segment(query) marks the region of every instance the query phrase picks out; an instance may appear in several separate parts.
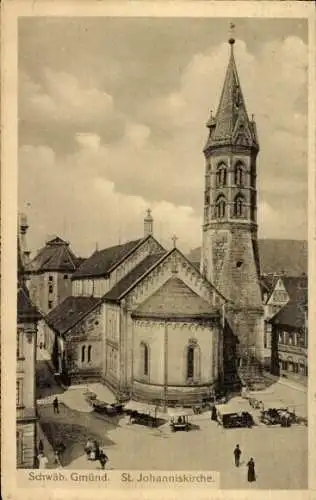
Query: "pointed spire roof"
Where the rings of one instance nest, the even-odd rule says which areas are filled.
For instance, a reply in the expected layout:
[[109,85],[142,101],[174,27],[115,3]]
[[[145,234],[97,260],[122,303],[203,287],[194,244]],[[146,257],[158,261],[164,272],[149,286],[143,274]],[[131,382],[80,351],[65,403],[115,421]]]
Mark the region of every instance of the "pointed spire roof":
[[205,148],[206,150],[213,146],[228,145],[241,145],[259,149],[256,132],[255,124],[253,120],[249,120],[237,70],[234,54],[234,48],[235,38],[229,38],[230,52],[230,56],[220,100],[216,115],[215,117],[211,116],[206,126],[210,129],[210,135]]

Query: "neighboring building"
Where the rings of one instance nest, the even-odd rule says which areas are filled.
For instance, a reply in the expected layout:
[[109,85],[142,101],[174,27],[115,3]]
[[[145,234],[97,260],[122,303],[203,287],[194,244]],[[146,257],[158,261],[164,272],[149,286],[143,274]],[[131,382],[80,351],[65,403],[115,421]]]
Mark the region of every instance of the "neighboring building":
[[[30,297],[32,301],[43,315],[45,315],[59,304],[72,293],[72,288],[71,279],[72,275],[79,266],[82,260],[77,258],[70,248],[69,243],[58,237],[54,238],[46,242],[46,244],[26,266],[28,277],[28,285],[30,292]],[[44,333],[44,322],[40,321],[38,328],[38,344],[45,344]]]
[[302,288],[307,290],[307,277],[304,275],[300,277],[291,277],[280,274],[278,275],[261,277],[261,281],[263,289],[263,300],[265,315],[265,321],[264,344],[266,365],[270,363],[271,355],[271,336],[272,326],[270,320],[290,302],[294,303],[299,299],[298,290]]
[[268,312],[267,319],[267,324],[268,328],[266,332],[265,345],[268,353],[267,360],[271,359],[271,370],[276,374],[290,372],[307,375],[308,369],[308,324],[307,320],[308,314],[308,283],[306,275],[300,278],[283,276],[278,279],[269,298],[267,306],[271,308]]
[[230,58],[218,109],[215,117],[211,115],[207,125],[210,134],[204,149],[205,161],[205,180],[203,236],[201,263],[201,273],[234,305],[227,307],[226,316],[238,340],[238,355],[245,377],[259,371],[263,360],[263,348],[264,314],[261,295],[258,245],[257,234],[257,176],[256,159],[260,148],[254,119],[249,119],[238,76],[234,55],[234,45],[235,41],[232,37],[229,41],[230,47]]
[[18,283],[17,306],[17,343],[16,350],[17,356],[16,401],[16,434],[17,468],[31,468],[35,466],[37,435],[36,429],[37,423],[36,398],[35,390],[36,370],[36,346],[37,324],[41,317],[37,309],[31,302],[25,280],[23,257],[23,252],[21,249],[21,234],[20,232],[18,244]]

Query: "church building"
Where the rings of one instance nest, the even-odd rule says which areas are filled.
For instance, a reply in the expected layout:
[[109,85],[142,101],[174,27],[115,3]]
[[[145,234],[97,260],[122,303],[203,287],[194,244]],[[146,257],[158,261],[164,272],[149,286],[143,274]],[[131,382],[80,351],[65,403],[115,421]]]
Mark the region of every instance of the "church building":
[[101,380],[119,394],[125,393],[138,400],[162,402],[195,402],[208,395],[218,383],[234,384],[242,374],[245,379],[259,372],[263,355],[263,340],[264,324],[259,272],[256,213],[257,209],[256,159],[259,149],[255,123],[248,117],[234,59],[234,39],[229,39],[230,57],[217,114],[208,121],[209,135],[204,151],[206,162],[204,204],[203,247],[200,271],[175,246],[168,252],[154,237],[153,220],[149,210],[144,222],[144,234],[141,238],[95,252],[72,273],[72,293],[46,315],[46,336],[57,371],[70,383],[92,380]]

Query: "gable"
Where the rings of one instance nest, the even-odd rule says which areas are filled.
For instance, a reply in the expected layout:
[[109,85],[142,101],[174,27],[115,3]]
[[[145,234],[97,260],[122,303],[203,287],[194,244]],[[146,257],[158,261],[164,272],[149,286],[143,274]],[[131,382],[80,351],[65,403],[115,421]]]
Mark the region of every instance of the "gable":
[[94,252],[91,257],[85,260],[74,274],[72,279],[97,277],[106,276],[113,267],[132,251],[141,242],[141,238],[137,240],[133,240],[121,245],[117,245]]
[[140,260],[150,253],[158,252],[165,249],[151,236],[135,240],[94,252],[91,257],[85,260],[73,275],[72,280],[95,278],[110,278],[110,288],[115,284],[136,265],[140,262]]
[[154,254],[161,254],[161,252],[166,253],[166,250],[159,244],[157,240],[150,235],[142,240],[140,244],[125,258],[111,271],[110,277],[109,288],[110,290],[148,257]]
[[144,275],[128,290],[120,297],[120,300],[125,299],[127,303],[128,308],[134,310],[144,301],[153,294],[165,283],[173,276],[176,276],[196,294],[210,304],[216,306],[225,302],[225,299],[200,273],[184,256],[178,249],[173,249],[152,268]]
[[271,293],[268,301],[267,304],[270,305],[274,304],[279,305],[283,305],[287,303],[289,299],[289,296],[287,291],[284,285],[283,279],[279,278],[276,283]]
[[169,318],[178,317],[203,318],[210,318],[218,315],[218,310],[188,287],[175,273],[152,295],[148,298],[133,312],[134,317]]

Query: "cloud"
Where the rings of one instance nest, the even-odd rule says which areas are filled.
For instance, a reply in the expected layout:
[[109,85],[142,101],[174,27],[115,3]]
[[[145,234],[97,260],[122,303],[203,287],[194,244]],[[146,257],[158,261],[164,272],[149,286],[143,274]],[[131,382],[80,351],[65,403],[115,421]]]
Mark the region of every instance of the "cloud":
[[[89,141],[85,141],[80,152],[60,160],[50,148],[45,147],[23,146],[19,153],[20,175],[20,185],[24,187],[20,192],[20,205],[31,199],[31,206],[28,211],[31,224],[30,237],[36,249],[42,246],[46,237],[50,234],[57,234],[70,240],[74,249],[81,255],[88,256],[93,252],[96,241],[101,248],[131,239],[141,237],[143,233],[143,221],[146,209],[151,205],[155,227],[155,234],[167,248],[171,246],[171,238],[174,233],[178,235],[183,251],[189,251],[199,237],[201,220],[195,216],[191,207],[180,206],[161,200],[149,201],[146,197],[124,194],[119,192],[112,181],[100,176],[90,168],[90,160],[89,151],[95,153]],[[188,227],[192,228],[188,236]]]
[[[42,81],[38,83],[24,76],[22,87],[22,115],[27,122],[36,121],[49,129],[52,122],[71,126],[71,141],[76,147],[72,153],[59,155],[56,147],[22,147],[20,158],[21,180],[21,201],[30,198],[35,199],[40,213],[33,213],[32,227],[39,245],[42,228],[54,226],[57,233],[62,231],[64,217],[68,219],[69,237],[80,252],[86,253],[95,240],[105,244],[114,244],[121,234],[133,238],[142,233],[142,222],[144,211],[148,206],[152,207],[158,233],[168,242],[172,233],[179,235],[179,245],[186,248],[200,245],[204,180],[204,160],[202,151],[207,137],[206,123],[211,109],[216,112],[230,51],[226,43],[195,53],[179,72],[177,84],[168,92],[147,93],[130,108],[124,108],[118,94],[114,98],[97,86],[82,85],[78,79],[68,73],[45,70]],[[249,114],[255,113],[261,151],[258,158],[259,207],[258,214],[260,236],[269,237],[306,237],[307,158],[307,127],[306,112],[307,46],[299,38],[289,37],[264,43],[256,54],[252,53],[243,41],[236,41],[235,56],[242,88]],[[105,129],[115,129],[118,116],[120,120],[120,132],[110,140],[103,135]],[[37,179],[45,195],[32,183],[32,179]],[[124,79],[124,66],[118,78]]]
[[20,75],[20,118],[29,122],[35,121],[45,123],[46,128],[52,122],[57,122],[61,125],[65,123],[78,125],[95,123],[105,119],[108,115],[112,115],[114,105],[112,96],[106,92],[92,86],[88,86],[83,87],[75,76],[66,72],[55,72],[46,67],[42,72],[42,79],[41,83],[34,83],[28,75],[22,72]]

